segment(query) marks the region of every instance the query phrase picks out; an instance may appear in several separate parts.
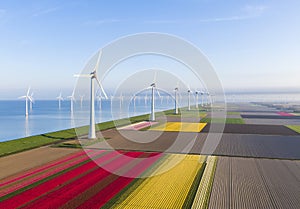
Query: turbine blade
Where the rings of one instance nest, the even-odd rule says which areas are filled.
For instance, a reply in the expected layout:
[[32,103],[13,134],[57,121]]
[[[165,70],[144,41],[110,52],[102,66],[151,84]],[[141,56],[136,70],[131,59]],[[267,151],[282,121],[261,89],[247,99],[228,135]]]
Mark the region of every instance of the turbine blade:
[[95,78],[103,94],[106,100],[107,98],[108,100],[107,94],[105,92],[103,87],[97,77],[96,75]]
[[155,89],[159,97],[161,98],[161,96],[158,89],[156,87]]
[[29,99],[31,103],[34,103],[33,98],[30,96],[28,96],[28,100]]
[[31,88],[30,85],[27,91],[27,94],[25,95],[29,96],[29,93]]
[[102,55],[102,50],[100,50],[99,53],[95,67],[94,71],[97,72],[97,70],[99,66],[100,59]]
[[81,77],[85,78],[89,78],[92,76],[89,74],[75,74],[74,77]]
[[156,83],[157,75],[157,71],[155,71],[154,74],[154,78],[153,83]]
[[25,94],[24,96],[21,96],[17,98],[19,99],[26,98]]

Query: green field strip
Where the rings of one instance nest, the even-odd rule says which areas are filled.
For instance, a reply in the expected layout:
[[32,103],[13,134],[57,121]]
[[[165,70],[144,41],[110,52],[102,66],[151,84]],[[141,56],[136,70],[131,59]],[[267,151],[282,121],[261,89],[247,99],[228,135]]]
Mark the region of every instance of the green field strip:
[[285,126],[292,130],[300,134],[300,125],[287,125]]
[[[53,132],[33,136],[2,142],[0,142],[0,157],[32,149],[61,142],[61,141],[73,139],[79,136],[88,134],[89,126],[80,127]],[[149,114],[137,116],[127,119],[122,119],[115,121],[110,121],[101,123],[96,125],[96,131],[101,131],[113,128],[115,128],[115,122],[119,125],[125,125],[141,121],[148,120],[149,118]]]
[[198,188],[197,187],[197,192],[195,195],[194,201],[192,204],[191,208],[194,209],[204,209],[208,208],[209,201],[210,195],[212,188],[213,182],[217,164],[217,157],[215,156],[209,156],[207,160],[205,169]]
[[240,112],[227,112],[227,115],[240,115]]
[[234,124],[245,124],[244,120],[241,118],[225,118],[227,119],[221,118],[203,118],[199,121],[205,123],[219,123]]

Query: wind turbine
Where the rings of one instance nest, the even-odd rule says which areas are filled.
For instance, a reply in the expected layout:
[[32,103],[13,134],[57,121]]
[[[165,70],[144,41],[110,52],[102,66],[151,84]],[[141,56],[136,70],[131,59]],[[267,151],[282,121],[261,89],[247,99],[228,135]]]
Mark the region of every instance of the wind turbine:
[[19,97],[19,99],[25,98],[25,115],[27,118],[28,114],[28,100],[31,102],[33,102],[33,100],[31,96],[30,94],[29,96],[30,90],[30,86],[27,91],[26,95]]
[[63,101],[64,100],[62,96],[62,95],[61,91],[58,97],[55,98],[58,100],[58,106],[60,110],[61,108],[61,101]]
[[102,51],[99,51],[99,53],[97,61],[94,69],[90,74],[86,75],[75,75],[75,77],[87,77],[91,79],[90,86],[90,120],[89,133],[88,138],[91,139],[96,139],[95,119],[95,93],[94,80],[96,80],[103,94],[106,99],[108,98],[103,88],[103,87],[97,77],[97,71],[99,66],[99,62],[101,57]]
[[32,111],[32,106],[34,102],[33,93],[34,95],[33,91],[30,96],[31,100],[30,101],[30,111]]
[[75,96],[75,89],[73,89],[72,95],[68,96],[67,98],[71,99],[70,100],[70,110],[72,114],[73,112],[73,102],[75,102],[76,101]]
[[175,112],[173,113],[178,114],[178,97],[177,99],[178,95],[177,96],[178,92],[178,87],[177,87],[174,89],[175,93]]
[[144,97],[144,102],[146,108],[147,104],[148,99],[147,92]]
[[101,110],[102,106],[102,100],[101,89],[99,93],[99,89],[96,94],[97,96],[95,97],[97,97],[99,109]]
[[190,107],[190,94],[192,93],[189,87],[187,93],[188,91],[188,110],[192,109]]
[[136,100],[137,96],[135,95],[133,95],[133,106],[134,112],[135,114],[136,104]]
[[155,121],[155,90],[158,94],[160,98],[161,97],[159,91],[157,90],[156,83],[156,78],[157,74],[155,71],[153,83],[147,88],[151,88],[152,95],[151,100],[151,106],[150,121]]
[[121,111],[123,103],[123,97],[124,99],[123,94],[124,93],[120,92],[119,102],[120,108]]
[[196,89],[195,92],[195,106],[197,110],[198,108],[198,95],[199,93]]
[[201,96],[201,105],[203,108],[204,104],[204,92],[202,91],[199,92]]
[[80,107],[82,108],[83,105],[84,95],[80,95]]
[[112,111],[113,99],[113,95],[111,95],[110,98],[110,107]]

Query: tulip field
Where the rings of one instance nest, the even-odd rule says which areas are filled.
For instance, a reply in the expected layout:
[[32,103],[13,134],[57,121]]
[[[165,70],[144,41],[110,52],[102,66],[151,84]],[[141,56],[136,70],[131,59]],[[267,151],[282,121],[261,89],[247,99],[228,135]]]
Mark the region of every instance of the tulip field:
[[[203,171],[206,165],[204,156],[192,155],[170,154],[151,152],[112,151],[104,150],[87,150],[89,155],[93,160],[88,157],[84,151],[80,151],[57,160],[14,176],[1,180],[0,185],[0,208],[98,208],[102,207],[127,208],[148,208],[152,206],[159,208],[180,208],[192,205],[194,197],[199,186]],[[145,174],[146,178],[138,178]]]
[[177,122],[168,122],[164,124],[162,124],[153,128],[150,129],[153,130],[160,131],[164,131],[185,132],[199,132],[208,124],[204,123],[195,123]]

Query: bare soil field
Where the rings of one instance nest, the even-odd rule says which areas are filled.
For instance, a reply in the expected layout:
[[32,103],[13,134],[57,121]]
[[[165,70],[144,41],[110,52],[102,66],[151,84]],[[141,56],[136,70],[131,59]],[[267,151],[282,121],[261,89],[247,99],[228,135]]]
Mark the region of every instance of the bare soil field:
[[19,173],[47,163],[58,159],[62,157],[79,151],[79,149],[56,148],[46,146],[40,148],[34,149],[11,155],[3,157],[0,158],[0,179]]
[[239,209],[260,208],[269,209],[277,208],[284,209],[296,209],[300,208],[300,200],[299,196],[300,190],[300,161],[279,160],[259,159],[255,159],[251,158],[247,159],[243,158],[219,157],[211,195],[209,206],[210,209],[228,209],[226,208]]

